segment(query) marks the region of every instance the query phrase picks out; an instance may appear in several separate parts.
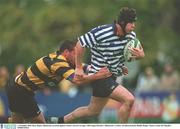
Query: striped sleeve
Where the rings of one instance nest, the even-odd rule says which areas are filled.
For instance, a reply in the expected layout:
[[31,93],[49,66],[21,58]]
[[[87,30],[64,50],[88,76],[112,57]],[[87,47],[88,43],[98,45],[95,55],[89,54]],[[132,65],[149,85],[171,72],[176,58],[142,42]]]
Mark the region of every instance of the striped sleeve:
[[97,44],[97,41],[93,33],[91,32],[93,31],[90,31],[85,34],[79,37],[78,39],[80,42],[82,47],[86,47],[91,48]]
[[66,79],[70,76],[72,76],[70,75],[75,73],[73,72],[75,72],[73,68],[71,68],[67,62],[56,62],[58,63],[54,63],[51,67],[52,72],[59,76],[60,76]]
[[132,32],[128,34],[127,33],[126,38],[135,39],[136,37],[136,33],[134,32]]

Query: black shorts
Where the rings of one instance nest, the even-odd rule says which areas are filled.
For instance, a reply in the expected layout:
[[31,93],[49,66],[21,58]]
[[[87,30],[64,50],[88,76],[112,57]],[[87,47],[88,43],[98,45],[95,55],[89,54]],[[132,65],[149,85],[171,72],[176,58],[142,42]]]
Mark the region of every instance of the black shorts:
[[22,114],[24,118],[30,118],[35,117],[39,115],[41,113],[36,101],[34,97],[34,93],[30,91],[29,91],[23,87],[18,85],[19,84],[12,83],[14,84],[10,85],[6,88],[6,91],[9,103],[9,107],[12,112],[14,112]]
[[116,78],[112,76],[104,79],[97,80],[91,83],[91,85],[93,89],[93,96],[98,97],[108,97],[112,92],[119,84],[116,82]]

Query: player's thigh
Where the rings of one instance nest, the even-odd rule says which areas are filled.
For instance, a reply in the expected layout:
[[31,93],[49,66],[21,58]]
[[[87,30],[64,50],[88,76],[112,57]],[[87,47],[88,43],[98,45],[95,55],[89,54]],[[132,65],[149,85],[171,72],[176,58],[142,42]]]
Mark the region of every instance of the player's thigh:
[[110,99],[111,98],[117,101],[122,102],[130,101],[134,101],[134,97],[133,94],[124,87],[121,85],[120,85],[116,87],[110,95]]
[[92,96],[90,102],[89,106],[88,106],[91,111],[101,112],[101,111],[107,103],[109,98],[107,97],[96,97]]

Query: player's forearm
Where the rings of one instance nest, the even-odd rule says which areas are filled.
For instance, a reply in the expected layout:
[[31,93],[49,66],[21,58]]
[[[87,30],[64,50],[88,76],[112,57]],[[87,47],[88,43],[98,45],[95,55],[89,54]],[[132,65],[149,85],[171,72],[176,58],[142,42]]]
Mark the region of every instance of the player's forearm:
[[80,85],[83,84],[89,83],[99,79],[101,78],[97,75],[95,74],[92,75],[82,75],[84,76],[80,79],[77,79],[76,82],[76,84]]
[[111,72],[107,71],[109,72],[105,71],[103,72],[98,72],[94,74],[90,75],[83,75],[82,80],[80,80],[84,83],[87,83],[92,82],[97,80],[106,78],[111,76],[112,75]]
[[85,50],[86,49],[81,46],[79,40],[76,45],[76,47],[75,51],[76,49],[75,53],[76,51],[75,58],[76,68],[82,68],[82,57],[84,53]]
[[74,79],[75,83],[79,85],[85,83],[93,82],[94,81],[100,79],[106,78],[112,76],[112,74],[107,67],[103,67],[105,68],[101,68],[97,73],[90,75],[83,74],[80,76],[75,76]]
[[87,82],[91,82],[96,80],[100,78],[95,74],[92,75],[84,75],[84,77],[83,77],[86,83]]

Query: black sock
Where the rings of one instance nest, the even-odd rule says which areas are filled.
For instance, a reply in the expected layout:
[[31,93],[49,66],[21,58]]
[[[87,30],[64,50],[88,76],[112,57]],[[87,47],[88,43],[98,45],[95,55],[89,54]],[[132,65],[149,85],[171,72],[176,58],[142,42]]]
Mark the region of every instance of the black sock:
[[64,123],[64,117],[59,117],[58,119],[58,123]]

